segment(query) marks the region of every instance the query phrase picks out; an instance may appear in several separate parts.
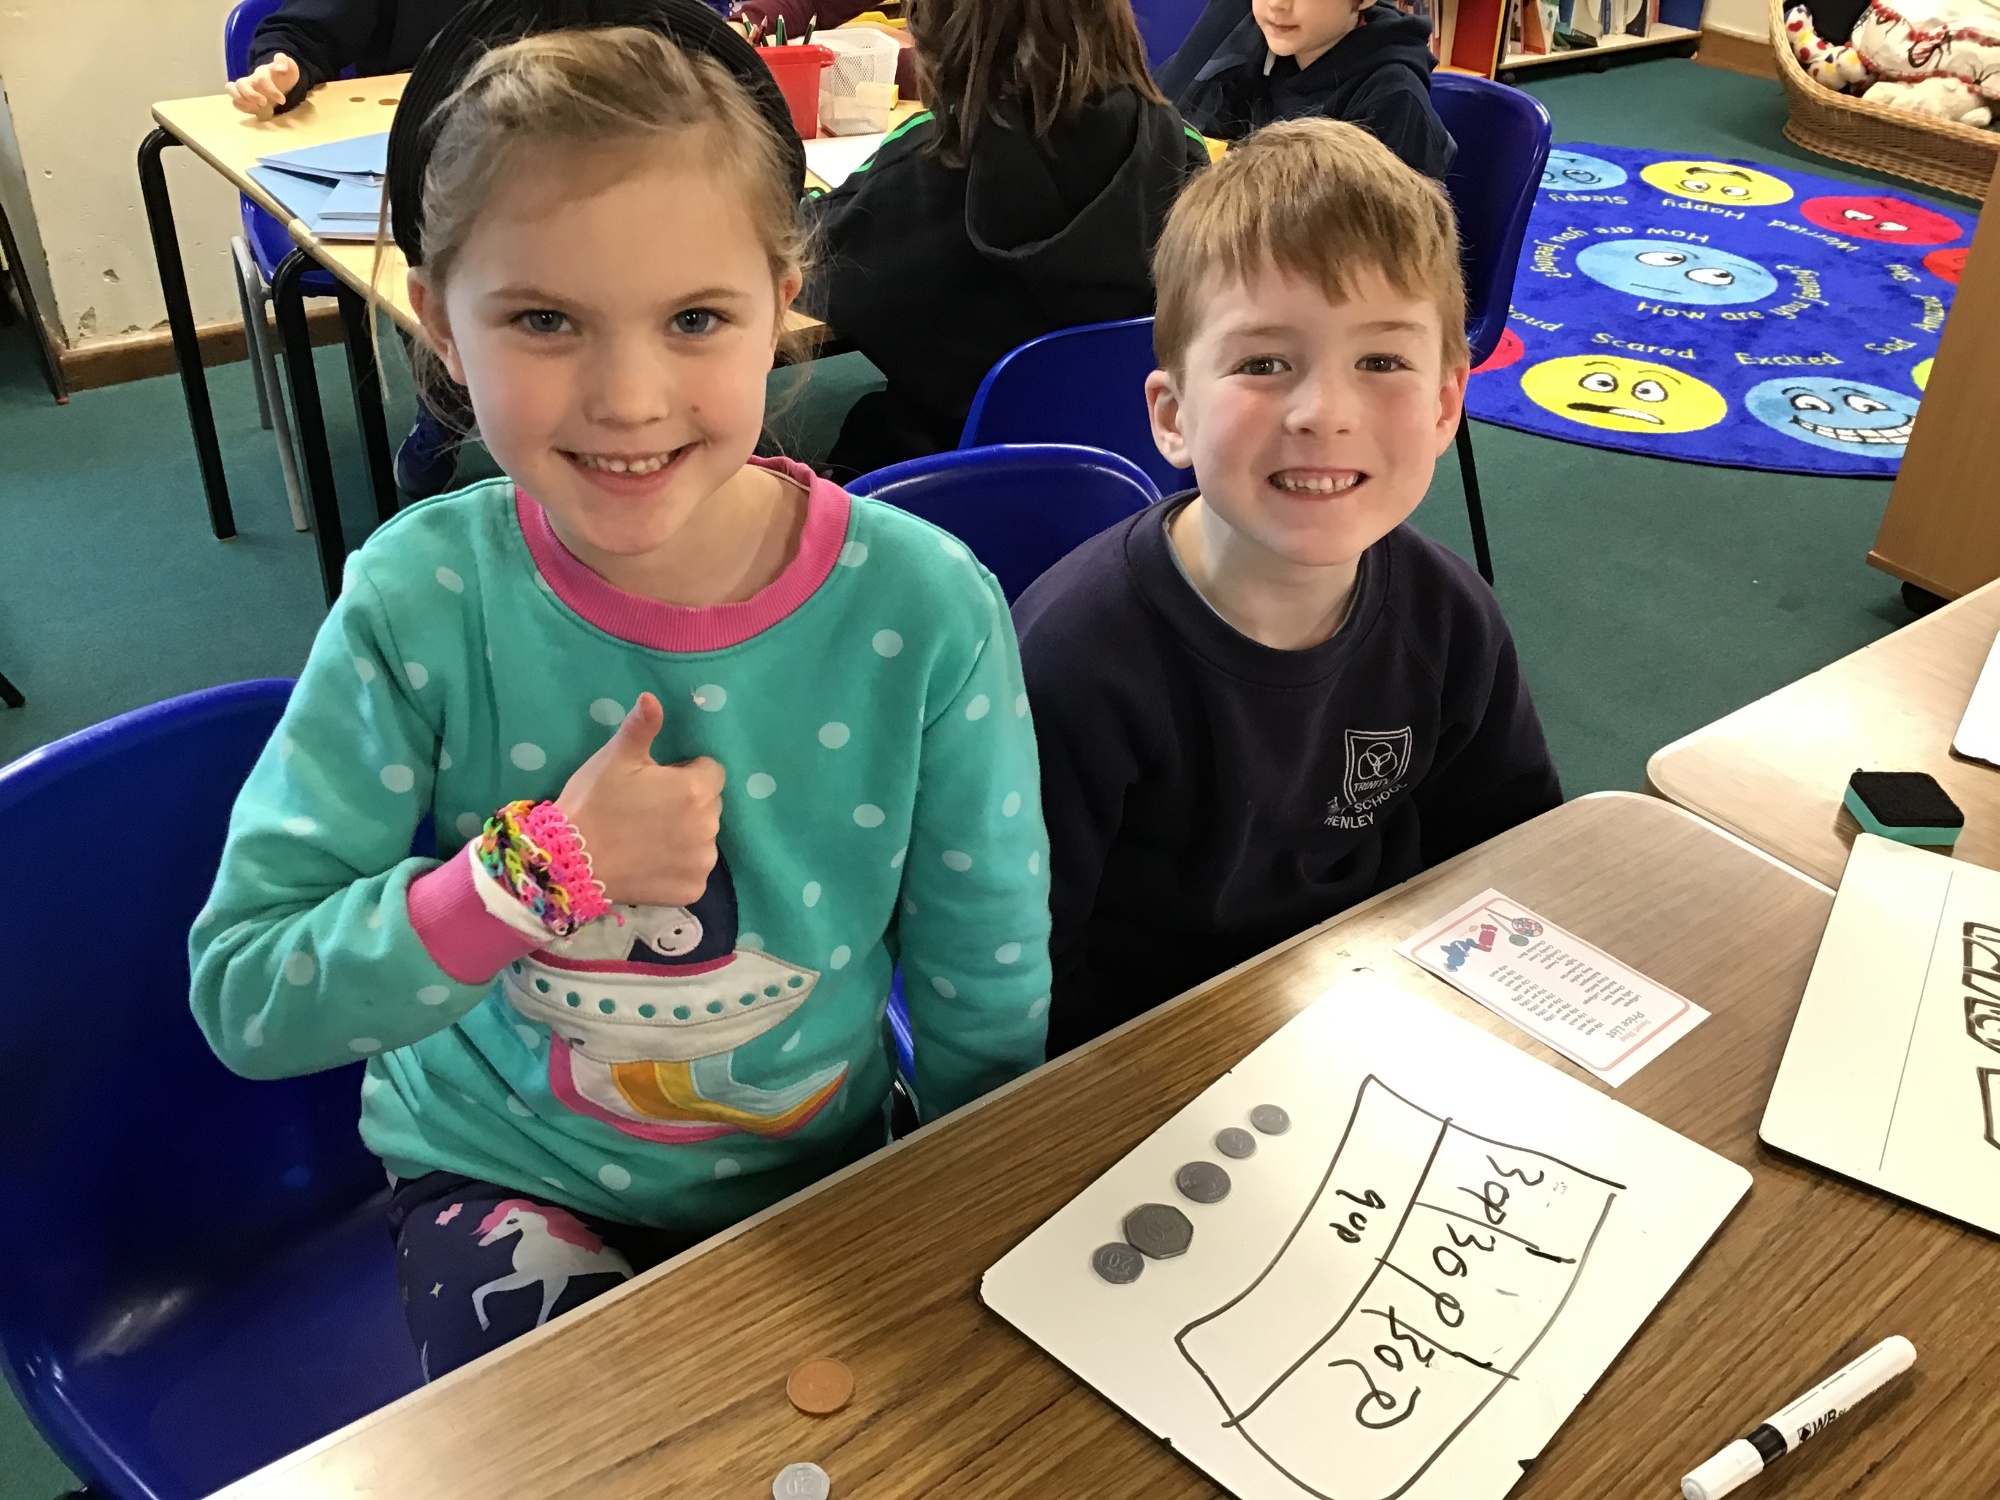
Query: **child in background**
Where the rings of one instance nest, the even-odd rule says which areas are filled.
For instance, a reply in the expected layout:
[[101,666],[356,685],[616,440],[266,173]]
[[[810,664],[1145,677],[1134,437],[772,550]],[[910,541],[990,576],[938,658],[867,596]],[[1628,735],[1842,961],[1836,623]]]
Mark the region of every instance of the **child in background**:
[[1457,150],[1430,101],[1430,77],[1435,61],[1430,45],[1431,23],[1381,0],[1211,0],[1185,44],[1160,70],[1188,121],[1207,135],[1234,140],[1273,121],[1314,116],[1345,120],[1364,127],[1407,164],[1441,181]]
[[285,0],[256,27],[251,47],[252,72],[227,84],[228,92],[239,110],[262,117],[293,108],[313,89],[353,66],[361,77],[409,71],[433,36],[462,8],[466,0]]
[[1154,305],[1147,260],[1168,208],[1188,177],[1208,162],[1206,150],[1153,85],[1129,0],[910,0],[909,21],[929,109],[891,134],[871,162],[810,207],[823,252],[823,268],[807,296],[813,310],[883,371],[888,387],[854,405],[831,456],[833,473],[847,476],[956,446],[978,385],[998,358],[1032,338],[1072,325],[1150,315]]
[[[429,42],[464,5],[466,0],[286,0],[255,29],[250,49],[251,72],[225,85],[237,109],[261,118],[292,109],[314,89],[353,66],[362,77],[398,73],[411,69]],[[394,465],[397,487],[413,498],[429,497],[449,488],[455,474],[459,449],[469,418],[459,394],[441,386],[431,397],[443,410],[442,418],[420,400],[413,429],[399,446]]]
[[1436,457],[1453,442],[1468,372],[1463,291],[1453,213],[1444,193],[1355,126],[1315,119],[1266,127],[1188,187],[1156,252],[1158,370],[1146,384],[1159,451],[1199,475],[1201,488],[1156,505],[1085,544],[1032,584],[1015,605],[1038,734],[1052,853],[1052,1056],[1561,801],[1559,785],[1499,604],[1469,565],[1403,523],[1425,494]]
[[[796,210],[804,163],[774,84],[740,35],[690,0],[599,0],[627,24],[445,51],[439,71],[470,70],[437,111],[420,176],[390,168],[399,236],[415,236],[410,299],[508,476],[402,511],[356,554],[282,721],[239,796],[213,894],[190,936],[195,1014],[220,1058],[241,1074],[277,1078],[365,1060],[360,1132],[391,1172],[398,1270],[423,1369],[433,1378],[883,1143],[892,1069],[883,1016],[896,963],[906,976],[923,1115],[943,1114],[1041,1061],[1048,995],[1045,843],[1019,658],[999,586],[952,538],[890,506],[852,498],[796,462],[752,458],[780,325],[802,277]],[[440,858],[411,854],[413,834],[429,820]],[[487,0],[466,18],[513,16],[519,0]],[[515,1275],[515,1251],[539,1257],[539,1278]]]

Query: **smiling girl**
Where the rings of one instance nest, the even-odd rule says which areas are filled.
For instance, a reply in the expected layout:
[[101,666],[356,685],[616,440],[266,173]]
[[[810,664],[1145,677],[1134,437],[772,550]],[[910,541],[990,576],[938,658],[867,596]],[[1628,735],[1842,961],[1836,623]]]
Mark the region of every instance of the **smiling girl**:
[[[882,1143],[892,1066],[882,1027],[892,970],[900,960],[912,1000],[917,1093],[926,1118],[952,1109],[1040,1061],[1048,1002],[1046,871],[1035,752],[1015,642],[998,585],[952,538],[890,507],[851,497],[794,462],[752,458],[781,324],[801,281],[798,145],[773,128],[769,77],[741,39],[694,2],[601,5],[644,23],[458,49],[462,78],[430,120],[420,197],[393,203],[399,230],[420,226],[410,299],[506,477],[406,509],[357,553],[280,726],[240,795],[213,895],[191,937],[194,1009],[218,1055],[239,1073],[278,1078],[367,1059],[360,1129],[395,1183],[390,1215],[410,1324],[429,1376],[455,1366]],[[428,818],[437,852],[410,850]]]

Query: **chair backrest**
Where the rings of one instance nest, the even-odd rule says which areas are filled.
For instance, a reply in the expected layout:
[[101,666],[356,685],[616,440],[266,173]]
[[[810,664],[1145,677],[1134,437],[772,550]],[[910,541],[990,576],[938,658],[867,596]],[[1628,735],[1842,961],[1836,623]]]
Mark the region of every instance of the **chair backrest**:
[[189,1008],[188,932],[211,888],[234,798],[283,710],[292,684],[270,679],[215,688],[130,713],[43,748],[0,770],[0,823],[28,854],[16,877],[44,893],[0,927],[0,1124],[0,1362],[46,1431],[60,1438],[79,1421],[72,1407],[110,1351],[139,1344],[178,1307],[235,1284],[277,1252],[383,1189],[382,1168],[357,1137],[360,1066],[275,1083],[245,1080],[228,1072],[208,1049]]
[[986,375],[974,398],[959,445],[960,449],[1001,444],[1074,444],[1098,448],[1118,455],[1144,471],[1163,494],[1191,486],[1193,477],[1162,459],[1153,441],[1143,382],[1155,367],[1152,317],[1072,327],[1031,340],[1003,356]]
[[1132,6],[1145,45],[1148,65],[1155,70],[1178,49],[1205,8],[1206,0],[1132,0]]
[[283,0],[239,0],[224,21],[224,54],[226,79],[233,81],[250,73],[249,56],[255,31],[264,19],[279,8]]
[[1430,82],[1433,105],[1459,149],[1444,184],[1456,210],[1466,276],[1468,340],[1475,366],[1497,347],[1508,318],[1516,268],[1552,139],[1550,117],[1538,100],[1508,85],[1469,75],[1437,71]]
[[1010,603],[1047,569],[1081,543],[1159,499],[1159,492],[1143,472],[1115,454],[1078,445],[1034,444],[960,449],[916,459],[867,474],[848,486],[851,493],[877,498],[929,521],[959,538],[998,579]]

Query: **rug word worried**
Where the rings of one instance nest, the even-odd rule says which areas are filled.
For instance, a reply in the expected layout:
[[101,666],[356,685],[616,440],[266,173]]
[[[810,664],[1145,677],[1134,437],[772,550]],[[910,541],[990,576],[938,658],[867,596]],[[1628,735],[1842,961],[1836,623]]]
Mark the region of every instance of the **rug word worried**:
[[1971,221],[1940,206],[1770,165],[1680,157],[1620,148],[1570,145],[1551,151],[1516,278],[1509,326],[1470,384],[1467,409],[1480,419],[1590,445],[1719,465],[1845,475],[1892,475],[1905,451],[1969,240]]

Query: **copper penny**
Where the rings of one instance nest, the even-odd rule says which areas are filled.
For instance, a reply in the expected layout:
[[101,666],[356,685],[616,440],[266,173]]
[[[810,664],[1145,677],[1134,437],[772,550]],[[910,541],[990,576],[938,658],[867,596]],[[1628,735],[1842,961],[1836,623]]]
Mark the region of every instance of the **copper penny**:
[[815,1358],[801,1363],[790,1374],[786,1386],[788,1398],[802,1412],[814,1415],[830,1414],[844,1407],[852,1398],[855,1382],[851,1370],[837,1359]]

